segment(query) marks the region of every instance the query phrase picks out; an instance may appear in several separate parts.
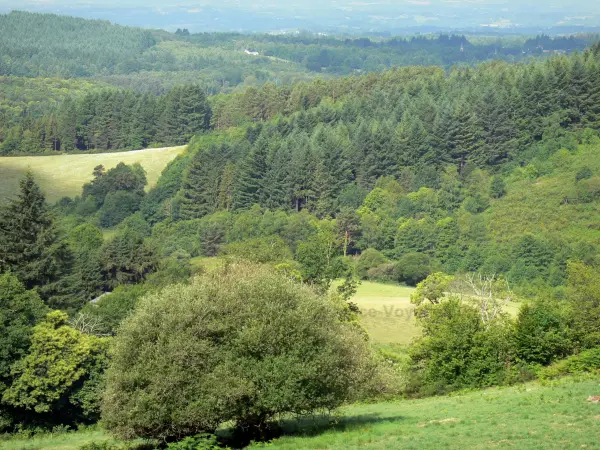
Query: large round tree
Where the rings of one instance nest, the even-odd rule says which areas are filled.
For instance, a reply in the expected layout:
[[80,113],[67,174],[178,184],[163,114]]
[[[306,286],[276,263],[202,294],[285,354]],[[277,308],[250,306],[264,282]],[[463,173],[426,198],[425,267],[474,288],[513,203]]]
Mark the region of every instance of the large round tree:
[[235,264],[198,278],[190,285],[176,285],[144,298],[132,316],[125,321],[115,339],[112,364],[107,374],[107,388],[103,409],[104,422],[111,431],[124,438],[144,437],[169,440],[201,432],[212,432],[221,424],[232,421],[250,433],[260,432],[270,420],[282,413],[303,414],[332,409],[351,399],[363,384],[372,381],[376,370],[368,345],[360,329],[348,321],[349,313],[343,301],[316,295],[310,288],[296,283],[266,267]]

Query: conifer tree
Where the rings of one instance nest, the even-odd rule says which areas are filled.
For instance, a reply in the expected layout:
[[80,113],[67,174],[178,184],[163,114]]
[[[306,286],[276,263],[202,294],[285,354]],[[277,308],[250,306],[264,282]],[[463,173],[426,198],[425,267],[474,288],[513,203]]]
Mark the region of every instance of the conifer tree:
[[194,157],[184,178],[183,182],[179,207],[179,217],[185,220],[200,218],[214,211],[218,207],[220,191],[219,188],[219,179],[222,169],[221,163],[227,157],[225,148],[212,147],[206,151],[202,150],[198,151]]
[[248,209],[254,204],[260,204],[263,194],[264,181],[268,168],[267,164],[268,152],[268,140],[265,136],[261,134],[256,143],[253,149],[242,161],[238,171],[238,178],[234,189],[233,200],[234,209]]
[[48,301],[56,293],[57,283],[66,272],[71,262],[71,256],[66,243],[60,236],[52,216],[46,204],[44,196],[35,181],[31,172],[27,172],[25,176],[20,183],[20,191],[17,198],[12,200],[0,216],[0,272],[10,271],[24,284],[27,289],[38,288],[42,298]]

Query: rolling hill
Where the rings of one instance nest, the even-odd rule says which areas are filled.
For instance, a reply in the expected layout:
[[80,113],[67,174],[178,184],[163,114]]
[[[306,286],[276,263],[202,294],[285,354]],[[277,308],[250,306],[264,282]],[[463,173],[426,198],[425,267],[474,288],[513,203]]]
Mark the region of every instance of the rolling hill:
[[80,194],[83,184],[91,181],[93,168],[98,165],[103,165],[107,169],[114,167],[120,162],[131,164],[138,162],[147,170],[148,188],[153,186],[168,163],[185,150],[186,146],[171,147],[112,153],[14,157],[0,157],[0,202],[4,202],[15,195],[21,177],[28,169],[32,170],[37,181],[40,185],[49,202],[53,202],[65,196],[73,197]]

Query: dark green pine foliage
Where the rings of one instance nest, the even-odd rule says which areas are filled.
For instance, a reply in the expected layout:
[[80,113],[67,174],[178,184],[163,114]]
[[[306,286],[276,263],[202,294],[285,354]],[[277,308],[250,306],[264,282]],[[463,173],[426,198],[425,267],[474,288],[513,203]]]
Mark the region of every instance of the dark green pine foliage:
[[175,87],[166,96],[163,101],[162,113],[159,119],[158,130],[159,141],[167,143],[184,144],[188,142],[193,135],[201,132],[209,128],[211,115],[211,111],[204,93],[201,87],[196,85]]
[[68,270],[72,261],[72,256],[65,241],[61,237],[52,216],[46,204],[45,199],[31,172],[27,172],[25,176],[20,183],[20,191],[17,198],[11,201],[9,205],[2,211],[0,218],[0,272],[11,272],[29,289],[37,288],[41,296],[53,306],[62,306],[52,304],[52,298],[57,295],[60,289],[59,281]]
[[454,120],[451,128],[449,132],[450,144],[450,156],[459,169],[460,174],[465,167],[468,160],[473,156],[480,146],[480,131],[474,117],[466,102],[462,101],[456,107],[454,113]]
[[263,190],[268,169],[267,161],[269,152],[268,145],[268,139],[265,135],[261,134],[257,140],[252,150],[241,162],[238,172],[238,178],[235,184],[233,195],[233,208],[238,210],[243,209],[248,209],[255,204],[260,204],[263,197]]
[[365,148],[365,177],[369,186],[373,186],[380,177],[389,174],[393,174],[397,172],[398,161],[397,146],[396,148],[393,141],[394,131],[394,127],[389,121],[384,121],[377,124],[370,136],[366,136],[368,140],[369,146]]
[[587,73],[590,85],[589,101],[588,107],[584,116],[584,124],[589,127],[594,128],[600,127],[600,65],[597,61],[590,59],[586,65]]
[[229,156],[229,150],[227,146],[218,147],[214,146],[207,150],[199,150],[193,158],[183,181],[180,201],[179,204],[179,218],[186,220],[200,218],[215,211],[219,207],[220,182],[220,178]]
[[274,151],[269,159],[268,169],[264,181],[264,206],[270,210],[283,209],[288,209],[290,205],[288,180],[289,178],[289,169],[288,165],[291,157],[291,152],[286,142]]
[[301,133],[294,136],[292,144],[295,149],[289,163],[288,179],[287,180],[289,189],[290,201],[292,208],[296,211],[300,211],[307,207],[312,211],[316,208],[317,192],[316,180],[315,175],[317,171],[318,162],[310,140],[305,134]]
[[568,96],[570,101],[569,105],[569,109],[571,120],[577,124],[583,124],[587,116],[587,112],[593,109],[592,86],[592,82],[583,62],[580,58],[576,58],[573,63],[569,77],[569,85]]
[[481,146],[476,147],[471,159],[479,166],[495,165],[507,162],[516,145],[515,124],[511,116],[511,107],[506,95],[502,92],[498,92],[490,88],[486,90],[480,98],[476,110],[476,115],[479,129],[481,130]]

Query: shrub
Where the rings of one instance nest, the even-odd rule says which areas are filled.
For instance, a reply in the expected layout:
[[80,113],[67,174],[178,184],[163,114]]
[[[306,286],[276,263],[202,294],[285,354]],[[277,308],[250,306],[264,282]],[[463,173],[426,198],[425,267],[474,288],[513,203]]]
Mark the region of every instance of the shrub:
[[572,356],[566,359],[558,361],[548,367],[542,368],[539,374],[540,379],[549,379],[571,374],[594,373],[600,372],[600,348],[596,348],[581,352],[580,354]]
[[512,335],[510,324],[503,315],[487,323],[482,322],[479,311],[476,307],[463,303],[455,296],[436,304],[422,304],[418,319],[423,328],[423,334],[410,349],[410,354],[413,378],[412,383],[414,389],[430,394],[442,393],[450,389],[465,387],[479,387],[503,383],[510,374],[507,370],[513,358]]
[[585,166],[577,172],[575,180],[578,182],[582,180],[584,180],[589,179],[593,177],[593,172],[591,168],[587,166]]
[[222,254],[231,256],[255,263],[280,263],[293,258],[293,254],[281,237],[277,236],[264,237],[246,240],[241,242],[237,242],[226,245],[221,251]]
[[72,420],[85,419],[91,421],[98,420],[102,375],[106,362],[107,339],[100,338],[84,334],[66,325],[68,316],[60,311],[51,311],[45,319],[33,328],[29,354],[19,361],[13,367],[14,381],[4,393],[2,401],[10,405],[39,413],[53,413],[62,420]]
[[394,272],[395,268],[395,263],[385,263],[373,268],[369,269],[367,273],[367,278],[371,280],[375,280],[381,282],[390,282],[395,280]]
[[531,304],[525,304],[520,309],[516,324],[515,338],[518,358],[527,363],[548,364],[554,359],[566,356],[572,349],[572,343],[568,327],[568,319],[565,313],[555,301],[539,301]]
[[194,436],[186,437],[181,441],[174,443],[169,444],[167,447],[168,450],[218,450],[223,448],[218,443],[216,436],[211,434],[206,433],[202,433]]
[[266,267],[231,264],[222,269],[196,278],[191,285],[175,285],[143,298],[134,314],[124,322],[115,340],[112,363],[107,374],[107,388],[103,408],[104,422],[109,429],[124,438],[145,437],[170,440],[213,431],[224,422],[233,421],[250,435],[261,434],[272,417],[284,413],[306,414],[322,409],[332,409],[355,397],[360,385],[374,378],[376,370],[369,347],[357,326],[339,319],[347,315],[347,306],[342,300],[318,296],[308,287],[298,284]]
[[136,284],[134,285],[122,285],[117,287],[114,291],[103,296],[95,303],[89,303],[84,306],[78,315],[96,324],[96,332],[103,334],[115,334],[120,324],[134,309],[139,299],[148,292],[149,288],[146,284]]
[[430,259],[427,255],[420,253],[408,253],[400,258],[394,267],[394,274],[397,281],[405,283],[409,285],[416,286],[421,281],[425,279],[431,272],[431,264]]
[[577,183],[577,189],[578,197],[581,202],[588,203],[592,202],[596,200],[600,199],[600,177],[593,177],[588,179],[583,179]]
[[370,248],[361,253],[356,266],[356,272],[359,278],[364,279],[369,278],[369,270],[377,267],[386,262],[387,258],[381,253],[374,249]]

